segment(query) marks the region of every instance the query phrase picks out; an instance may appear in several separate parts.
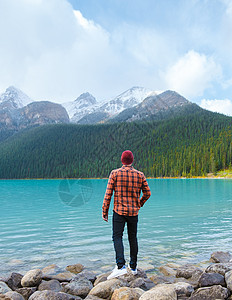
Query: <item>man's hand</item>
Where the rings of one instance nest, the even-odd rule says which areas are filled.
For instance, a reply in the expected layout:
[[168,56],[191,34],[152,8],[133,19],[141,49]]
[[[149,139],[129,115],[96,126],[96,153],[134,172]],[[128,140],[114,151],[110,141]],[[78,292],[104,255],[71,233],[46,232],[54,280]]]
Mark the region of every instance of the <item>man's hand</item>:
[[108,213],[106,214],[102,213],[102,217],[104,221],[108,222]]

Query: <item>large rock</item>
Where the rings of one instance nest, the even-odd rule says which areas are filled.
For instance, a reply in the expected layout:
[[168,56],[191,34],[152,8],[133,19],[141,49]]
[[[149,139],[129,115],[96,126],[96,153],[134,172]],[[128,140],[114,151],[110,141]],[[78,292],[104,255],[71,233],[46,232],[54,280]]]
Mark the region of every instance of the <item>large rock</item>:
[[5,281],[8,286],[13,290],[15,290],[22,287],[21,282],[21,281],[23,277],[23,275],[18,273],[11,273],[11,275],[5,280],[7,281]]
[[195,266],[189,265],[184,265],[177,269],[176,273],[176,277],[182,277],[186,279],[195,278],[199,278],[203,272],[201,269]]
[[199,279],[199,287],[205,287],[209,286],[218,285],[225,286],[225,280],[224,276],[218,273],[206,273],[204,272]]
[[155,286],[154,282],[148,278],[144,278],[141,277],[137,278],[130,282],[129,284],[131,288],[140,288],[146,291],[150,289]]
[[195,266],[191,265],[185,265],[177,269],[176,278],[176,282],[180,282],[180,281],[189,283],[190,284],[195,288],[199,287],[198,286],[198,282],[200,277],[203,272],[203,270]]
[[140,300],[177,300],[177,294],[173,285],[165,284],[161,284],[156,286],[155,287],[148,291],[143,294],[142,295],[139,299]]
[[231,269],[232,271],[232,263],[217,263],[210,265],[206,268],[205,272],[208,273],[218,273],[224,276],[226,272],[230,271]]
[[184,282],[177,282],[172,285],[174,288],[177,294],[178,298],[181,297],[189,297],[192,293],[193,291],[194,293],[194,289],[192,285],[188,283]]
[[123,282],[121,280],[114,278],[103,282],[101,282],[92,288],[89,294],[89,295],[93,295],[98,297],[101,298],[106,299],[110,298],[114,291],[119,288],[124,286]]
[[85,278],[93,283],[95,282],[96,278],[96,274],[93,272],[87,270],[83,270],[83,271],[76,275],[73,279],[74,280],[78,279],[79,278]]
[[226,263],[230,262],[231,258],[232,260],[232,255],[228,252],[218,251],[211,253],[211,261],[215,263]]
[[232,291],[232,270],[225,273],[225,279],[227,287],[230,291],[231,293]]
[[223,287],[220,285],[215,285],[211,287],[206,287],[197,289],[191,296],[191,300],[203,300],[227,299],[229,296],[229,291],[228,289]]
[[10,291],[5,294],[5,295],[9,297],[13,300],[24,300],[24,297],[20,294],[15,291]]
[[70,265],[66,267],[66,270],[72,273],[77,274],[81,272],[82,270],[83,272],[84,266],[81,264],[73,264],[75,265]]
[[0,293],[5,294],[7,292],[12,291],[11,288],[9,288],[7,284],[5,282],[1,281],[0,282]]
[[51,290],[56,292],[60,292],[62,288],[60,282],[57,280],[53,280],[55,279],[47,281],[42,281],[38,287],[39,292],[40,291],[45,290]]
[[115,290],[112,295],[111,300],[138,300],[140,297],[144,292],[144,291],[138,288],[121,287],[121,288]]
[[58,293],[53,291],[43,290],[45,291],[37,291],[33,294],[30,296],[29,300],[81,300],[83,299],[77,296],[70,295],[65,293],[59,292]]
[[79,296],[83,298],[87,296],[90,291],[93,287],[92,283],[88,280],[85,278],[80,278],[73,280],[67,284],[63,287],[63,291],[72,295]]
[[43,275],[41,270],[39,269],[35,269],[27,272],[23,277],[21,281],[21,285],[24,287],[31,287],[36,286],[40,284],[42,280],[42,275]]
[[110,272],[106,273],[104,273],[97,276],[96,280],[94,282],[94,286],[95,286],[102,282],[107,281],[107,277],[112,273]]
[[25,300],[28,300],[31,295],[36,291],[36,287],[23,287],[25,288],[20,288],[15,291],[17,292],[23,296]]

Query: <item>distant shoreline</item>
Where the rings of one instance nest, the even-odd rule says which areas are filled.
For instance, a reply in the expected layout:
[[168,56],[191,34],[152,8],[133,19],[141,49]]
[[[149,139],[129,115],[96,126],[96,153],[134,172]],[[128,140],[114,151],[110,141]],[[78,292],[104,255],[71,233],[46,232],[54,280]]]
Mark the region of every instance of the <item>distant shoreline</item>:
[[[193,179],[232,179],[232,175],[218,176],[220,175],[212,175],[208,176],[201,176],[183,177],[145,177],[148,179],[181,179],[183,180],[188,179],[186,180]],[[88,180],[86,179],[93,180],[108,180],[108,177],[102,178],[98,177],[96,178],[1,178],[0,181],[7,180],[66,180],[64,179],[71,180]]]

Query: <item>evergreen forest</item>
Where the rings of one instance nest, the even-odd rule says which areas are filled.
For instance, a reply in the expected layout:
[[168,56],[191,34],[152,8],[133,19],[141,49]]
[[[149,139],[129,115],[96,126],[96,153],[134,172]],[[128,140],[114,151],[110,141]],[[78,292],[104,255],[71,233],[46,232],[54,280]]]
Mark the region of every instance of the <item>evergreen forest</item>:
[[11,136],[4,133],[5,138],[0,144],[0,178],[10,179],[17,178],[101,178],[108,177],[111,170],[121,166],[120,156],[123,151],[129,149],[134,153],[134,167],[144,172],[146,177],[182,177],[203,176],[209,173],[214,173],[219,170],[231,167],[232,159],[232,118],[203,110],[188,116],[181,116],[168,120],[158,121],[87,125],[66,124],[46,125],[23,130]]

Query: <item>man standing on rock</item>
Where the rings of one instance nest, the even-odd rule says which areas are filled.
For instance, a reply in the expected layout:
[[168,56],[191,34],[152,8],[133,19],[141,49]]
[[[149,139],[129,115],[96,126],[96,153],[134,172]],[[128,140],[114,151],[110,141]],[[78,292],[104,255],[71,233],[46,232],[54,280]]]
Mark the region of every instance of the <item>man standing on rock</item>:
[[[134,159],[132,152],[127,150],[121,154],[122,167],[118,169],[112,170],[108,182],[102,208],[102,214],[103,220],[108,222],[108,214],[111,198],[114,191],[113,225],[113,240],[116,257],[116,266],[107,279],[110,279],[127,273],[127,269],[125,265],[124,250],[122,238],[125,225],[127,223],[128,238],[130,247],[130,262],[129,267],[133,275],[137,275],[137,257],[138,251],[137,232],[138,214],[139,210],[149,198],[151,194],[147,181],[143,173],[133,168],[132,164]],[[143,196],[140,198],[141,191],[143,192]]]

